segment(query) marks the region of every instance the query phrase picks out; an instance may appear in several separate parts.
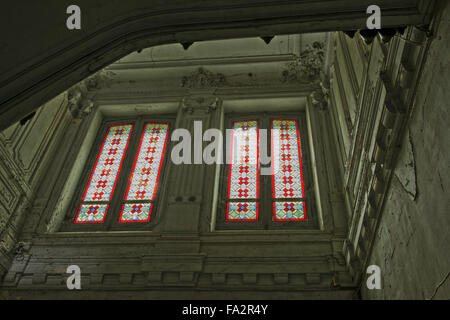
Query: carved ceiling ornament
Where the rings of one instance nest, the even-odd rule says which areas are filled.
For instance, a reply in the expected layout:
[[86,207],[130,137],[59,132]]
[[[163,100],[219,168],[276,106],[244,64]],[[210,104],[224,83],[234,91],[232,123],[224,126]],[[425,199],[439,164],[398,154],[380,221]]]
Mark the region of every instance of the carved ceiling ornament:
[[93,75],[89,77],[85,80],[86,86],[89,91],[103,89],[101,88],[109,87],[113,81],[114,77],[116,74],[113,72],[108,70],[102,69]]
[[218,97],[212,95],[208,96],[203,96],[197,95],[199,96],[191,96],[183,98],[182,103],[182,107],[183,111],[192,114],[196,111],[199,111],[205,113],[210,113],[216,110],[218,106],[220,101]]
[[221,73],[214,73],[204,68],[200,67],[194,72],[187,76],[183,76],[181,80],[181,87],[186,88],[207,88],[222,87],[226,85],[226,80],[225,76]]
[[330,102],[330,82],[328,78],[328,77],[322,75],[322,79],[319,83],[317,89],[314,90],[310,95],[311,101],[313,105],[314,106],[322,110],[328,109],[327,108]]
[[325,96],[321,90],[314,90],[310,95],[311,101],[313,105],[321,110],[325,110],[326,109],[328,104]]
[[73,117],[79,119],[84,117],[88,115],[92,110],[94,106],[92,99],[96,91],[106,87],[109,87],[111,84],[115,75],[114,72],[103,69],[70,88],[67,92],[68,106],[71,113]]
[[21,241],[16,244],[14,249],[15,259],[18,261],[23,261],[25,257],[25,253],[26,255],[29,251],[31,247],[31,243],[29,242],[28,242]]
[[325,58],[325,50],[324,52],[325,43],[316,41],[311,44],[306,46],[306,50],[302,51],[299,56],[295,61],[287,63],[285,69],[282,73],[282,77],[281,82],[285,83],[288,82],[314,82],[319,81],[322,70],[323,65]]

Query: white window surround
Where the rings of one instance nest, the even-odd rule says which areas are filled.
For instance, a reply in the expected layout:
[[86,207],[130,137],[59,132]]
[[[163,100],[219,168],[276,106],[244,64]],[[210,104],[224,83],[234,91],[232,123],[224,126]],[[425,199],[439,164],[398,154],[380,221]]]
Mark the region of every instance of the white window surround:
[[169,102],[161,103],[156,106],[149,107],[144,105],[131,107],[125,112],[123,105],[100,105],[87,117],[83,121],[87,121],[87,131],[84,137],[78,152],[74,152],[75,161],[67,178],[52,215],[52,219],[47,228],[47,232],[51,233],[59,231],[62,222],[68,214],[67,210],[69,210],[74,195],[79,187],[78,182],[79,182],[94,143],[97,137],[98,132],[105,118],[110,117],[114,117],[138,115],[146,116],[164,114],[176,114],[177,108],[177,103]]
[[[308,143],[309,148],[308,152],[311,162],[308,167],[310,168],[313,181],[315,197],[315,214],[317,217],[319,229],[324,230],[322,210],[322,198],[319,191],[320,187],[317,172],[316,158],[314,145],[313,132],[316,132],[312,125],[311,116],[311,105],[306,97],[298,96],[291,96],[287,97],[281,97],[269,98],[269,97],[245,99],[231,99],[222,101],[220,129],[223,133],[226,114],[232,112],[236,114],[254,112],[283,112],[304,111],[306,115]],[[212,219],[211,220],[211,231],[220,232],[233,232],[233,230],[215,230],[217,214],[219,200],[221,196],[219,193],[221,165],[217,163],[216,168],[216,174],[214,188]],[[224,148],[219,148],[221,153]],[[272,230],[263,230],[269,232]],[[250,231],[257,231],[255,230],[247,230]]]
[[[328,230],[333,226],[326,226],[323,214],[324,210],[323,205],[329,195],[321,194],[321,190],[327,182],[327,177],[317,171],[318,165],[316,160],[320,155],[317,146],[320,142],[315,133],[320,133],[318,114],[319,110],[313,107],[304,94],[299,95],[292,94],[288,96],[276,97],[249,97],[241,98],[233,97],[229,99],[223,96],[223,105],[216,111],[221,113],[219,129],[223,129],[225,114],[231,112],[248,112],[249,110],[272,111],[276,110],[285,111],[301,110],[306,112],[307,132],[309,143],[310,166],[314,186],[316,215],[320,232]],[[90,123],[86,124],[87,132],[76,155],[76,159],[65,182],[49,223],[46,232],[50,233],[59,232],[60,225],[65,218],[73,196],[78,187],[77,183],[85,166],[97,132],[105,117],[112,117],[129,116],[134,114],[141,115],[175,114],[180,106],[181,98],[176,101],[152,102],[151,106],[147,104],[128,105],[124,108],[125,103],[116,104],[100,105],[84,120]],[[219,187],[220,165],[216,165],[213,196],[207,201],[212,201],[210,232],[221,233],[234,232],[230,230],[216,230],[215,225],[219,195]]]

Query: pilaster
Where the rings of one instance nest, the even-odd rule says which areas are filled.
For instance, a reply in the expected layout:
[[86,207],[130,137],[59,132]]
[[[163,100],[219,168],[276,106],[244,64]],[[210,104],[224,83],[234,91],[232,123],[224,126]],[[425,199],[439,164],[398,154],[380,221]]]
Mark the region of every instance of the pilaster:
[[[192,138],[191,143],[192,151],[191,164],[170,164],[170,175],[168,187],[168,196],[167,211],[165,215],[164,233],[189,233],[198,234],[200,227],[200,217],[202,208],[210,199],[211,193],[205,191],[205,177],[208,169],[207,165],[203,163],[203,132],[210,128],[219,128],[219,118],[220,99],[212,93],[215,90],[207,89],[202,89],[198,90],[191,90],[181,101],[178,113],[176,128],[182,128],[188,130]],[[201,150],[197,150],[200,146]]]

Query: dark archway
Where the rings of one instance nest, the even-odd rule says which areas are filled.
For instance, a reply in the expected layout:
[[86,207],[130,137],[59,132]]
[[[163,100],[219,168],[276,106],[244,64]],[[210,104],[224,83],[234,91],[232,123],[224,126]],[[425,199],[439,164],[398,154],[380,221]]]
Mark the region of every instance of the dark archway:
[[[184,43],[207,40],[326,31],[364,29],[366,24],[366,9],[374,0],[316,0],[312,1],[268,0],[193,0],[189,1],[169,0],[130,0],[126,1],[104,0],[80,0],[76,2],[82,11],[82,30],[71,31],[66,28],[66,8],[72,3],[68,1],[49,0],[45,6],[34,4],[11,3],[2,8],[0,55],[2,62],[0,69],[0,131],[28,115],[50,99],[93,73],[135,50],[166,43]],[[434,2],[427,0],[379,0],[377,4],[382,9],[382,27],[425,24],[429,22]]]

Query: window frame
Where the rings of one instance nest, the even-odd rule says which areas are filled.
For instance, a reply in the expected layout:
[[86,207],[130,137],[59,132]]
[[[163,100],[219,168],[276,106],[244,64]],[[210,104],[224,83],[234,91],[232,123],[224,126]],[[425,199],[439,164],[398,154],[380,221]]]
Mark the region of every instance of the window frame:
[[[172,146],[170,136],[175,124],[176,115],[170,114],[158,114],[158,115],[119,117],[108,117],[103,119],[98,129],[82,172],[66,213],[64,221],[59,230],[62,232],[83,232],[106,231],[140,231],[153,229],[158,223],[160,219],[161,210],[167,182],[167,177],[169,170],[167,170],[168,162]],[[145,201],[153,204],[149,222],[119,222],[122,206],[125,202],[126,192],[137,155],[144,128],[146,123],[169,123],[169,129],[164,156],[161,166],[159,180],[154,200]],[[115,188],[112,196],[109,202],[109,206],[103,223],[74,223],[80,206],[83,202],[82,199],[92,172],[95,166],[109,127],[124,124],[132,124],[133,126],[129,139],[128,144],[117,179]]]
[[[282,221],[273,221],[273,203],[275,200],[273,197],[272,175],[259,175],[259,197],[257,200],[259,208],[258,217],[258,221],[226,221],[227,202],[231,202],[228,197],[229,164],[225,163],[221,165],[219,187],[219,197],[217,205],[215,230],[275,230],[298,229],[319,229],[315,198],[314,185],[313,181],[311,159],[309,154],[311,151],[309,144],[306,115],[306,111],[289,111],[277,113],[276,111],[268,112],[239,113],[235,112],[226,113],[225,116],[223,133],[226,138],[226,130],[232,128],[234,121],[256,120],[258,123],[258,129],[265,129],[268,136],[267,145],[268,150],[264,152],[271,157],[271,132],[272,120],[277,120],[284,119],[297,121],[300,141],[304,191],[305,213],[306,220]],[[225,142],[223,148],[223,154],[227,155],[227,147]],[[259,146],[259,155],[261,156],[261,146]],[[282,199],[288,201],[291,199]]]

